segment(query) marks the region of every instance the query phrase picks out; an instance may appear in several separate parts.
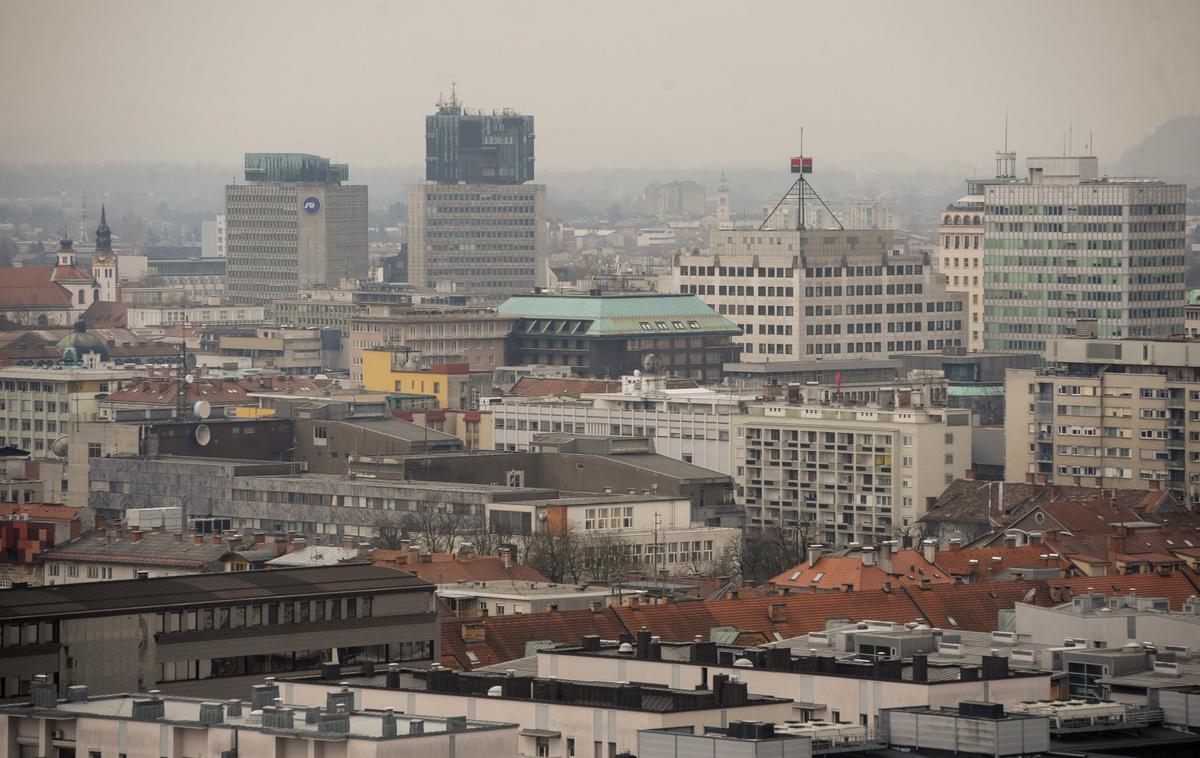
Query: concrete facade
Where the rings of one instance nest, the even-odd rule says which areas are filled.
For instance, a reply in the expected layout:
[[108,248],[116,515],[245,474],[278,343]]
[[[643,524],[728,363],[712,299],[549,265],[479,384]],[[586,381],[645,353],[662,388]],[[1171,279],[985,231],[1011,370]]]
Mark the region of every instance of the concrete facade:
[[524,184],[418,184],[409,187],[408,220],[409,281],[420,287],[452,287],[456,290],[480,294],[487,302],[500,303],[510,295],[529,292],[547,282],[545,203],[546,191],[544,185]]
[[967,293],[967,325],[965,346],[973,353],[983,349],[984,278],[983,267],[985,231],[982,196],[968,196],[944,210],[939,228],[939,242],[937,254],[938,271],[946,277],[946,290]]
[[225,219],[227,243],[227,271],[226,294],[237,302],[268,305],[274,298],[294,296],[298,289],[319,285],[334,286],[344,277],[362,280],[368,273],[367,216],[368,194],[366,185],[342,185],[335,178],[328,181],[250,181],[225,188]]
[[798,359],[816,356],[879,357],[965,345],[968,321],[967,294],[947,291],[945,276],[936,273],[928,258],[894,252],[892,232],[851,230],[765,231],[728,230],[713,234],[711,254],[677,254],[666,287],[671,291],[694,294],[739,325],[744,333],[738,339],[743,363]]
[[931,501],[971,466],[971,426],[970,411],[935,407],[866,408],[802,403],[796,404],[751,404],[746,415],[734,419],[734,461],[739,500],[745,503],[747,526],[778,526],[795,530],[806,524],[814,524],[814,541],[843,547],[850,542],[870,543],[909,535]]
[[419,309],[389,306],[370,306],[366,313],[353,316],[350,322],[350,371],[352,380],[363,381],[362,352],[367,349],[385,349],[408,352],[419,365],[426,366],[441,362],[466,362],[475,370],[492,370],[506,364],[506,340],[517,318],[482,309]]
[[1184,340],[1108,340],[1067,338],[1049,340],[1045,356],[1048,368],[1041,370],[1010,370],[1007,375],[1005,436],[1007,479],[1040,483],[1168,490],[1194,507],[1200,498],[1200,344]]
[[1038,352],[1055,338],[1074,334],[1079,319],[1095,320],[1095,337],[1166,337],[1183,331],[1186,294],[1185,186],[1146,179],[1100,178],[1096,157],[1029,157],[1027,179],[987,184],[983,189],[987,229],[984,265],[985,348],[990,351]]

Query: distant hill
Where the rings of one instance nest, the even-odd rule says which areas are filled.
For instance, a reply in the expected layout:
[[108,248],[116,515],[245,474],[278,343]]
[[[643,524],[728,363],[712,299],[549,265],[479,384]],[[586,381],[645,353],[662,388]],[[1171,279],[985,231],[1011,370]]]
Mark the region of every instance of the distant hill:
[[1111,175],[1132,176],[1149,176],[1187,180],[1200,178],[1200,116],[1180,116],[1160,125],[1137,145],[1127,150],[1111,170],[1105,170]]

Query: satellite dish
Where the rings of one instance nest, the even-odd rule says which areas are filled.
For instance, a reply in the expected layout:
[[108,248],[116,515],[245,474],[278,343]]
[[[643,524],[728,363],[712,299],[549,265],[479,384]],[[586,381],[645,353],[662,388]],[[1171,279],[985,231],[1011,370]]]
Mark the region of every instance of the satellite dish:
[[210,402],[203,400],[197,400],[193,406],[193,414],[197,417],[203,419],[209,418],[212,409]]
[[201,424],[195,429],[194,436],[196,443],[202,446],[206,446],[211,440],[211,431],[207,424]]
[[61,458],[65,458],[67,455],[69,447],[68,440],[68,436],[64,435],[55,439],[51,444],[50,448],[53,454]]
[[184,380],[187,384],[191,384],[195,381],[195,377],[191,374],[187,374],[184,378]]

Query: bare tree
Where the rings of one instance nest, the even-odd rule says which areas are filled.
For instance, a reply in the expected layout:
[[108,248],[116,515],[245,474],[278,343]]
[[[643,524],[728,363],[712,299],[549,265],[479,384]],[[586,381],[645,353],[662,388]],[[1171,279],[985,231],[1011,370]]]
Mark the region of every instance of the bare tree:
[[375,546],[386,549],[398,549],[402,547],[403,541],[410,539],[402,521],[381,516],[375,522],[374,527],[376,535],[375,540]]
[[561,533],[539,532],[529,537],[525,546],[525,560],[526,564],[556,582],[579,582],[584,573],[585,563],[578,534],[571,529]]
[[609,582],[620,577],[635,567],[632,552],[632,543],[617,532],[604,530],[593,532],[581,538],[580,545],[583,556],[583,573],[591,580]]
[[404,530],[420,541],[431,552],[451,552],[474,527],[476,516],[452,510],[436,510],[431,508],[406,514],[403,523]]

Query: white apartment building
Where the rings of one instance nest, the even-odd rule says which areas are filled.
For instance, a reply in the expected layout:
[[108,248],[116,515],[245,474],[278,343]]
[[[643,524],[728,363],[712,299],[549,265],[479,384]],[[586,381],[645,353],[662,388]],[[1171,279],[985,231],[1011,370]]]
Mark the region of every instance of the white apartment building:
[[822,404],[814,402],[753,404],[734,421],[734,475],[739,499],[745,504],[747,525],[801,529],[813,524],[813,541],[841,547],[852,541],[871,543],[907,535],[926,508],[955,478],[962,478],[971,465],[971,411],[929,406],[900,398],[881,407]]
[[515,397],[495,398],[500,403],[487,406],[493,413],[495,450],[529,450],[535,435],[550,432],[611,436],[644,436],[651,439],[655,453],[726,474],[732,473],[730,440],[733,416],[757,396],[751,394],[719,391],[706,388],[666,389],[666,377],[644,374],[622,377],[621,391],[610,393],[583,393],[578,400]]
[[[777,649],[735,647],[711,642],[679,643],[660,641],[661,658],[643,656],[634,651],[621,653],[615,645],[602,644],[598,651],[568,646],[537,651],[538,675],[587,680],[643,682],[680,688],[705,687],[711,679],[722,676],[736,677],[751,693],[794,699],[794,713],[788,720],[818,718],[876,728],[880,709],[904,706],[929,705],[956,708],[960,700],[984,700],[1014,705],[1026,700],[1049,697],[1051,672],[1011,671],[1004,661],[990,677],[970,672],[963,663],[939,665],[926,661],[924,676],[916,671],[910,655],[896,656],[867,665],[793,666],[793,658],[817,658],[819,654]],[[890,622],[864,622],[863,637],[891,628]]]
[[100,405],[98,397],[108,393],[122,382],[143,375],[145,370],[74,367],[30,368],[0,367],[0,446],[11,445],[30,452],[32,458],[41,460],[46,502],[61,503],[73,491],[85,498],[88,484],[86,468],[80,475],[69,475],[66,465],[66,448],[60,445],[57,452],[53,443],[62,436],[68,448],[72,440],[70,436],[77,423],[96,420]]
[[1096,157],[1034,157],[1027,159],[1027,179],[984,184],[986,225],[984,347],[987,351],[1039,352],[1055,337],[1073,335],[1080,319],[1095,320],[1095,335],[1102,338],[1168,336],[1183,332],[1187,265],[1185,220],[1186,186],[1153,179],[1120,179],[1099,176]]
[[237,305],[189,306],[130,306],[127,310],[128,328],[133,330],[182,324],[190,324],[211,326],[220,325],[261,323],[266,320],[266,310],[264,306]]
[[939,226],[938,271],[946,277],[946,290],[953,292],[961,292],[967,294],[966,347],[974,353],[983,348],[984,278],[983,264],[984,252],[984,220],[982,195],[968,194],[945,209]]
[[926,256],[894,251],[891,231],[809,229],[805,230],[729,230],[715,233],[709,254],[676,254],[665,285],[669,290],[693,294],[740,326],[744,334],[734,340],[742,349],[742,362],[770,362],[789,355],[792,360],[813,357],[880,357],[896,354],[924,352],[965,345],[968,295],[946,290],[946,277],[935,272]]
[[391,709],[367,710],[347,708],[341,700],[310,709],[282,707],[268,700],[247,702],[147,694],[106,694],[90,698],[86,686],[70,686],[68,700],[57,701],[54,684],[41,677],[32,684],[32,704],[0,705],[0,753],[15,758],[38,756],[113,758],[153,756],[189,756],[211,758],[236,755],[281,758],[293,756],[388,758],[400,755],[451,756],[458,758],[490,758],[517,755],[517,726],[510,722],[477,722],[459,718],[429,717]]
[[740,540],[741,530],[737,528],[704,526],[692,520],[692,506],[689,498],[630,492],[575,497],[567,496],[544,500],[505,501],[487,502],[486,509],[489,524],[531,524],[531,531],[556,533],[575,532],[584,551],[618,549],[626,552],[632,564],[645,571],[665,571],[672,575],[686,575],[705,572],[721,561],[729,550]]
[[[723,697],[688,686],[687,691],[638,685],[612,677],[598,677],[585,681],[506,676],[502,674],[465,673],[436,669],[418,674],[407,670],[364,676],[342,676],[352,694],[355,708],[462,717],[472,720],[516,722],[520,728],[517,755],[527,758],[614,758],[619,752],[635,750],[639,730],[697,724],[723,725],[735,719],[781,721],[791,717],[794,707],[790,699],[759,696],[756,691],[747,695],[743,685],[730,683]],[[284,681],[281,687],[284,703],[311,706],[324,704],[329,691],[345,691],[339,683],[307,678]],[[729,697],[729,689],[740,689],[739,697]],[[393,686],[386,683],[393,676]]]

